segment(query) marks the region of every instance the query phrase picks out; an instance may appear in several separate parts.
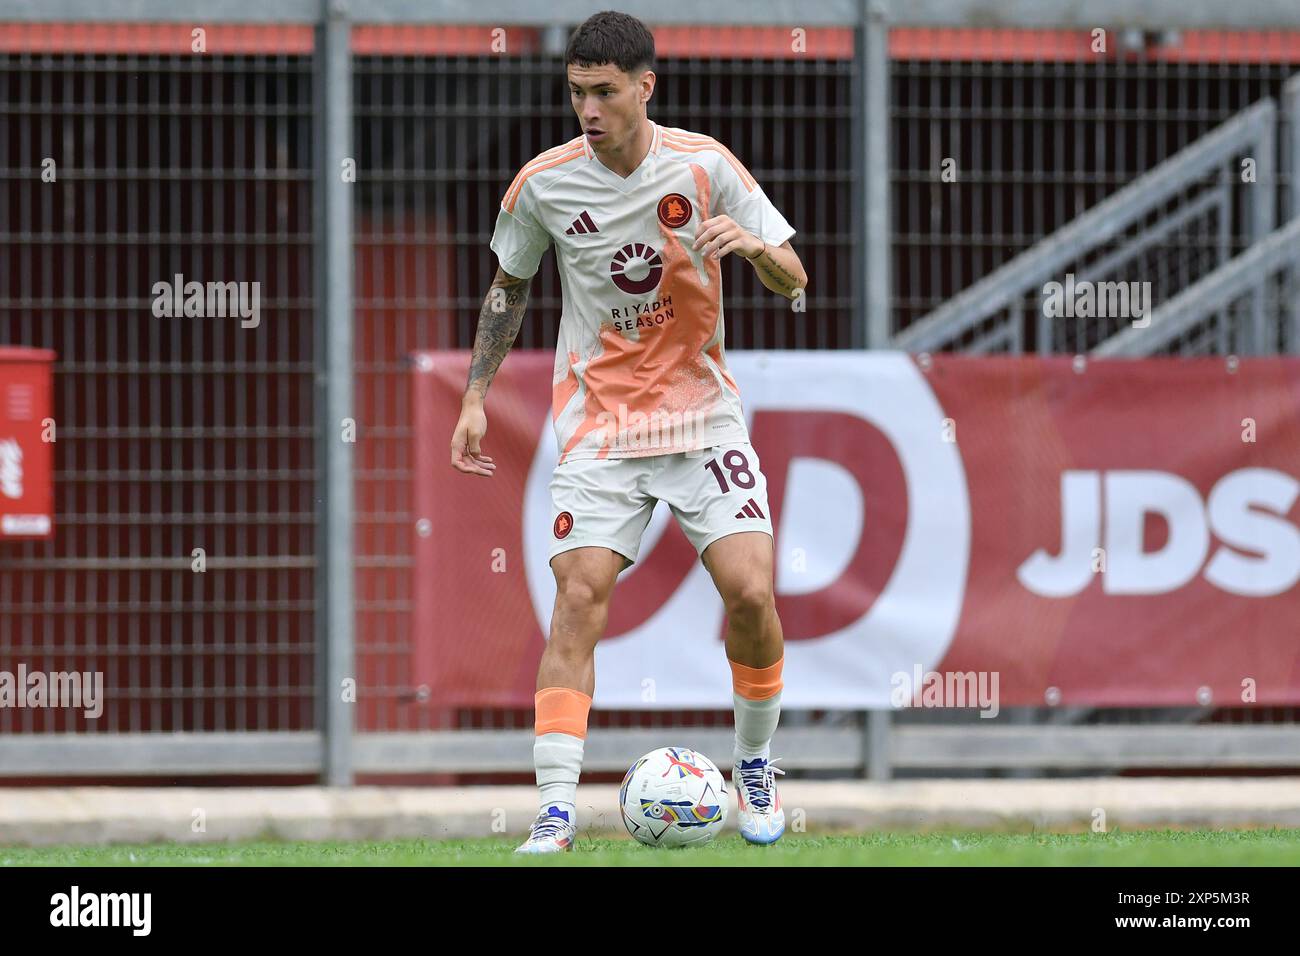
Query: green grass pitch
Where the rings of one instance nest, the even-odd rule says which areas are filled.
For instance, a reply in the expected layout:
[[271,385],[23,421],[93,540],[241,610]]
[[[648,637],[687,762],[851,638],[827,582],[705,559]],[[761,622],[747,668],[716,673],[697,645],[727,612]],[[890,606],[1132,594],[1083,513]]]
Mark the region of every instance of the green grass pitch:
[[1115,832],[1107,834],[882,833],[850,836],[789,834],[773,847],[749,846],[736,834],[727,835],[704,847],[679,850],[645,848],[627,839],[590,838],[580,834],[574,851],[555,857],[523,858],[513,855],[517,837],[445,841],[424,840],[314,843],[267,841],[225,844],[162,844],[123,846],[0,847],[0,866],[519,866],[1005,866],[1300,866],[1300,829],[1260,829],[1256,830],[1182,830]]

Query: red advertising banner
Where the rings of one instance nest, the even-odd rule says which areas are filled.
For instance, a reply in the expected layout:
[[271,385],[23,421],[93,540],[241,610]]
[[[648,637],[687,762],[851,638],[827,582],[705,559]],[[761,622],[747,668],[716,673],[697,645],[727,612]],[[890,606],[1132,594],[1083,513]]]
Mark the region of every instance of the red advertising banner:
[[[786,639],[784,707],[847,708],[917,705],[933,675],[983,680],[1001,705],[1170,706],[1300,704],[1300,360],[1168,359],[1093,361],[1077,367],[1072,359],[936,357],[924,367],[900,353],[733,352],[727,361],[741,388],[751,440],[763,463],[775,536],[777,604]],[[552,354],[512,352],[491,386],[484,451],[499,463],[491,479],[460,474],[449,466],[449,447],[469,364],[464,351],[417,354],[414,373],[417,539],[415,576],[416,682],[446,706],[530,706],[555,591],[546,556],[553,519],[547,486],[557,455],[550,429]],[[722,605],[693,549],[664,508],[657,508],[636,563],[618,578],[606,635],[597,649],[596,706],[636,708],[730,707]]]

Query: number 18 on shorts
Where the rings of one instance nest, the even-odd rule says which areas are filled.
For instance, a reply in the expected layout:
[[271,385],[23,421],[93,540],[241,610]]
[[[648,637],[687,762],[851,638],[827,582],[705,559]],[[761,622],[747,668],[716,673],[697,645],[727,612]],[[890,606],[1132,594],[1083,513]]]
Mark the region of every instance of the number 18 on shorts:
[[657,501],[665,502],[699,555],[716,539],[741,531],[761,531],[772,535],[767,496],[767,483],[756,452],[748,442],[735,442],[684,453],[629,458],[572,460],[557,465],[550,486],[553,508],[552,541],[548,558],[574,548],[600,545],[625,556],[625,568],[636,561],[641,540]]

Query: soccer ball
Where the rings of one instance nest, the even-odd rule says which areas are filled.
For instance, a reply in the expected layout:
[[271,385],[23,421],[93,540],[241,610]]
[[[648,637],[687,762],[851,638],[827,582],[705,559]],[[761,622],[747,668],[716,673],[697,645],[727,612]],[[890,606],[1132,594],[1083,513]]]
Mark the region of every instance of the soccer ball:
[[670,747],[653,751],[638,759],[626,773],[620,788],[621,814],[626,827],[632,836],[645,845],[675,847],[706,844],[720,832],[726,821],[728,799],[725,779],[714,764],[702,755],[687,748]]

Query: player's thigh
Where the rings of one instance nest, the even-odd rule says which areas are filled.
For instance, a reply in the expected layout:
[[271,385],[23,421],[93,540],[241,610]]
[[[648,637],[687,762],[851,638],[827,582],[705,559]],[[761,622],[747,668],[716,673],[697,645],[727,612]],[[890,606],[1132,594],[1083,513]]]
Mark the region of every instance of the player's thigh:
[[[767,481],[757,454],[748,442],[738,442],[707,449],[697,456],[674,455],[671,464],[655,477],[650,490],[655,496],[669,504],[680,527],[702,558],[715,542],[750,532],[759,532],[769,540],[769,556],[772,531],[767,493]],[[747,551],[759,545],[749,544],[742,547]],[[714,557],[710,554],[706,567]]]
[[[621,571],[636,561],[642,537],[656,502],[646,491],[646,477],[652,468],[649,459],[584,459],[557,464],[549,487],[552,503],[551,541],[548,556],[554,571],[557,557],[568,552],[590,548],[606,549],[622,557]],[[557,584],[561,584],[560,573],[556,570]]]
[[603,606],[608,604],[618,575],[627,564],[624,554],[603,546],[582,546],[558,553],[550,561],[557,585],[556,599],[557,611],[587,611],[589,606]]
[[774,549],[772,535],[758,531],[746,531],[720,537],[708,545],[701,555],[702,562],[710,574],[720,595],[729,604],[769,604],[773,598],[774,578]]

